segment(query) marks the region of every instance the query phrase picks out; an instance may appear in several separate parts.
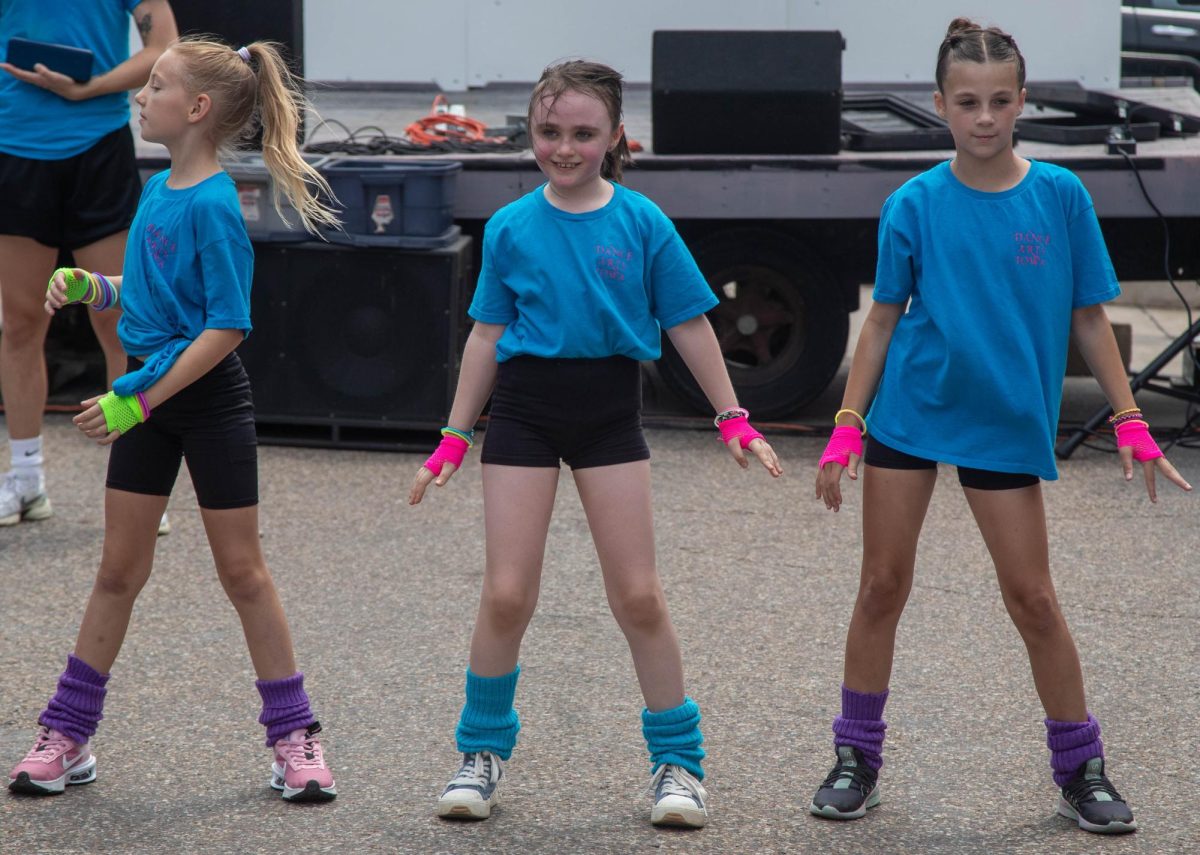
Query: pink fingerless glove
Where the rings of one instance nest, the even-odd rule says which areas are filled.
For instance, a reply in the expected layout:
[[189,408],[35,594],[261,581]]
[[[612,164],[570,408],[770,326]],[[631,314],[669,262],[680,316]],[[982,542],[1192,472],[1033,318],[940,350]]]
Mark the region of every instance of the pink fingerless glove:
[[1139,420],[1133,420],[1120,423],[1114,429],[1117,439],[1118,448],[1132,447],[1134,461],[1143,462],[1156,459],[1164,456],[1157,444],[1150,434],[1148,424]]
[[846,425],[840,425],[833,429],[831,437],[817,467],[822,468],[827,462],[835,462],[844,467],[849,468],[849,455],[854,454],[861,458],[863,451],[862,433],[857,427]]
[[444,463],[448,462],[454,464],[457,469],[461,469],[463,460],[469,447],[468,443],[460,437],[448,435],[443,437],[437,448],[423,465],[427,469],[436,476],[440,476]]
[[750,425],[747,416],[738,416],[721,421],[717,424],[722,442],[727,445],[735,439],[739,439],[742,449],[747,448],[753,439],[765,439],[762,434]]

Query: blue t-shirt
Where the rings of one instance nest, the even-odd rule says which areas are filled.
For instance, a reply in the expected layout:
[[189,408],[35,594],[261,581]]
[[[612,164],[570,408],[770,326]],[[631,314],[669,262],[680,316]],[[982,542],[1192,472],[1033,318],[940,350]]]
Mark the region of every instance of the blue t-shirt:
[[579,214],[558,210],[544,198],[544,185],[498,210],[485,226],[480,276],[468,314],[479,322],[508,325],[495,347],[500,363],[518,354],[552,358],[598,358],[621,355],[640,360],[657,359],[661,354],[661,331],[708,311],[718,302],[669,218],[647,197],[614,183],[612,200],[595,211]]
[[1034,160],[1020,184],[1004,192],[979,192],[958,181],[947,161],[908,181],[884,203],[879,228],[879,253],[874,299],[887,304],[911,301],[892,338],[879,388],[867,418],[871,434],[889,446],[919,457],[990,471],[1034,474],[1049,481],[1058,478],[1053,452],[1073,309],[1113,299],[1120,291],[1088,193],[1073,172]]
[[242,218],[234,181],[222,171],[186,189],[172,189],[166,184],[170,171],[156,174],[147,181],[128,237],[120,296],[123,313],[117,328],[125,352],[146,359],[141,370],[119,377],[113,389],[123,395],[145,390],[165,374],[185,348],[205,329],[237,329],[250,332],[250,291],[253,274],[253,252]]
[[[130,122],[128,93],[119,92],[73,102],[0,71],[0,152],[31,159],[61,160],[84,152],[104,136]],[[94,56],[92,77],[106,73],[129,58],[129,24],[131,12],[142,0],[19,0],[0,0],[0,59],[6,56],[9,38],[17,37],[92,50]]]

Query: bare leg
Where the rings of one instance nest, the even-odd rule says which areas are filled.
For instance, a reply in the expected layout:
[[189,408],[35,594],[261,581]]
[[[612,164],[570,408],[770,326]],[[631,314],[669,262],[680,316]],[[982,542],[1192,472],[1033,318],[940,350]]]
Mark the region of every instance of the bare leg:
[[[128,231],[121,231],[74,251],[75,265],[82,269],[108,274],[119,275],[122,270]],[[107,380],[110,389],[115,379],[126,372],[126,357],[117,335],[117,326],[120,316],[120,310],[97,312],[87,310],[92,326],[105,357]]]
[[936,470],[900,470],[866,466],[863,481],[863,554],[859,591],[847,636],[843,682],[847,688],[864,693],[880,693],[888,688],[893,661],[895,638],[899,620],[911,589],[918,538],[936,481]]
[[964,492],[994,563],[1004,602],[1027,648],[1036,688],[1048,717],[1057,721],[1080,722],[1088,719],[1081,668],[1076,649],[1057,600],[1049,569],[1048,542],[1041,488],[1038,484],[1026,488],[994,491],[964,488]]
[[100,673],[108,673],[116,659],[127,631],[134,602],[151,573],[159,519],[166,505],[167,497],[138,494],[109,488],[105,492],[105,534],[100,568],[81,623],[74,654]]
[[[258,520],[258,506],[218,510],[201,508],[201,514],[220,582],[239,616],[255,672],[259,680],[277,680],[291,677],[297,671],[288,624],[261,549]],[[153,529],[157,530],[158,516]]]
[[43,245],[30,238],[0,234],[0,302],[3,306],[4,326],[0,341],[0,392],[3,396],[8,433],[11,439],[30,439],[40,435],[47,396],[47,376],[44,349],[50,318],[44,310],[45,291],[57,257],[57,250]]
[[656,568],[650,484],[650,466],[648,460],[582,469],[573,473],[588,520],[602,570],[610,607],[629,644],[637,675],[648,710],[655,712],[676,708],[684,701],[683,672],[679,645]]
[[474,674],[484,677],[502,676],[511,673],[517,665],[521,641],[537,603],[548,528],[559,476],[559,468],[510,466],[486,464],[482,468],[485,516],[486,564],[480,605],[471,644],[469,666]]

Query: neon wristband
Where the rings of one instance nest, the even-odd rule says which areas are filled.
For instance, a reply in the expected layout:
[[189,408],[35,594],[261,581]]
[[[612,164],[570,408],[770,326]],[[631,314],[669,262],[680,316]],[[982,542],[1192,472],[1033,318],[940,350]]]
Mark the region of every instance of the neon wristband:
[[105,417],[106,427],[109,432],[118,431],[123,434],[145,421],[142,408],[136,395],[120,396],[111,391],[100,399],[98,403]]
[[752,427],[748,420],[749,412],[743,411],[747,415],[740,415],[727,418],[717,423],[721,441],[727,445],[737,438],[742,449],[748,448],[751,442],[756,439],[765,439],[762,434]]
[[842,414],[849,414],[856,418],[861,425],[861,429],[860,434],[864,437],[867,433],[867,426],[864,417],[854,409],[848,408],[843,408],[835,413],[834,422],[836,426],[837,420]]
[[857,428],[851,425],[839,425],[834,428],[829,441],[823,454],[818,463],[819,468],[830,462],[835,462],[845,468],[849,468],[849,458],[852,453],[861,458],[863,453],[862,435]]
[[440,432],[443,437],[452,436],[458,437],[467,443],[468,448],[473,447],[474,443],[474,430],[464,431],[448,426],[442,428]]
[[445,435],[433,453],[422,465],[436,476],[440,476],[445,462],[453,463],[457,469],[461,468],[466,452],[470,446],[466,440],[460,436],[456,430],[454,434]]

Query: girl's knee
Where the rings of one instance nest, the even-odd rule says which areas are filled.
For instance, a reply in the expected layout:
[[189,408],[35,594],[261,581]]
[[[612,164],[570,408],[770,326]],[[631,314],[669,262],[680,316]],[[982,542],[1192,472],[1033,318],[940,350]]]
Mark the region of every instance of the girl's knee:
[[106,566],[102,564],[94,583],[94,591],[103,596],[116,599],[133,599],[140,593],[148,577],[148,573],[143,570],[125,567]]
[[902,611],[908,597],[911,575],[896,568],[888,567],[864,567],[858,598],[858,607],[868,618],[877,619],[890,618],[896,616]]
[[619,624],[626,631],[651,631],[659,628],[670,620],[664,594],[660,584],[655,583],[630,586],[614,592],[610,599],[612,610]]
[[1044,635],[1057,631],[1062,624],[1061,611],[1052,587],[1029,587],[1008,592],[1006,599],[1010,616],[1020,631],[1025,634]]
[[523,631],[531,618],[536,604],[536,591],[531,593],[526,586],[511,584],[491,584],[485,586],[481,599],[481,612],[485,614],[492,627],[502,633],[506,633]]
[[247,560],[238,562],[228,562],[217,566],[218,577],[229,599],[235,604],[256,601],[265,593],[273,590],[273,582],[265,563],[259,560]]

